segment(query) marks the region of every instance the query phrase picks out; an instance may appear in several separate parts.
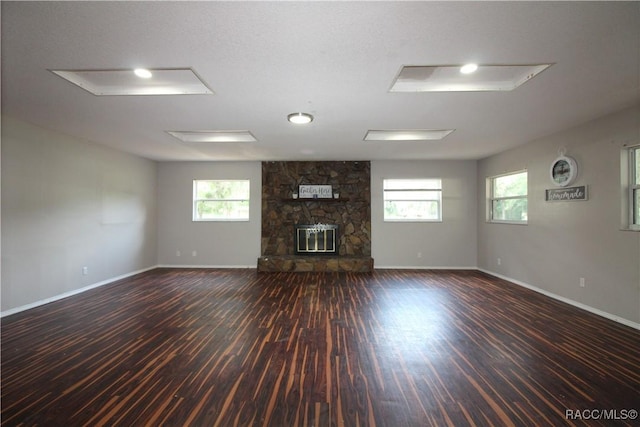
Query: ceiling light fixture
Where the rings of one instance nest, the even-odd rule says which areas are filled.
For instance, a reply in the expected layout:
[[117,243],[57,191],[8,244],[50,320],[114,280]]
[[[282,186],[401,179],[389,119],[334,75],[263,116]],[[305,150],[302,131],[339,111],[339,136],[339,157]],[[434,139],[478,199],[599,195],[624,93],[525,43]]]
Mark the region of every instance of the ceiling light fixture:
[[460,69],[460,72],[464,74],[470,74],[474,72],[478,69],[478,65],[473,63],[463,65]]
[[134,70],[130,69],[64,70],[49,70],[64,79],[97,96],[132,95],[198,95],[205,94],[209,95],[214,93],[196,73],[192,68],[138,69]]
[[244,142],[254,142],[258,140],[248,131],[229,130],[227,131],[165,131],[169,134],[185,143],[211,143]]
[[135,75],[141,78],[146,78],[144,79],[151,78],[153,74],[147,69],[139,68],[135,68],[134,71]]
[[[483,65],[479,67],[475,63],[476,71],[468,74],[463,74],[463,68],[459,65],[413,66],[403,66],[391,85],[390,92],[453,92],[476,91],[511,91],[533,78],[553,64],[545,64],[515,65]],[[472,71],[471,63],[464,66],[464,70]]]
[[365,136],[364,141],[413,141],[436,140],[442,139],[455,130],[452,129],[416,129],[412,130],[369,130]]
[[287,120],[292,123],[297,124],[307,124],[313,121],[313,117],[311,114],[299,112],[300,113],[292,113],[287,116]]

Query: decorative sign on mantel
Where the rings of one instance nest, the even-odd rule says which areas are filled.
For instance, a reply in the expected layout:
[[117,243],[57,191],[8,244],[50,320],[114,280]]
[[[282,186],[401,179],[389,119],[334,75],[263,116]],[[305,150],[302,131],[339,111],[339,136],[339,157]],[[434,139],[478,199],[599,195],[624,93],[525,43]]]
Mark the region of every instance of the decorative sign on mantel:
[[588,192],[586,186],[577,186],[579,187],[574,187],[551,189],[546,189],[546,201],[583,201],[588,200]]
[[299,198],[333,198],[332,185],[299,185]]

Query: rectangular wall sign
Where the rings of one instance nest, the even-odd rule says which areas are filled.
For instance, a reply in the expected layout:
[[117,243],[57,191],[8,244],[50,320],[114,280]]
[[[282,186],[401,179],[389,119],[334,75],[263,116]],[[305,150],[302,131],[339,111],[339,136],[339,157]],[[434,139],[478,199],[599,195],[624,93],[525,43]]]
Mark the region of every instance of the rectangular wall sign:
[[551,189],[546,189],[546,201],[581,201],[588,200],[587,187],[585,186],[577,186],[579,187],[574,187]]
[[332,198],[332,185],[299,185],[299,198]]

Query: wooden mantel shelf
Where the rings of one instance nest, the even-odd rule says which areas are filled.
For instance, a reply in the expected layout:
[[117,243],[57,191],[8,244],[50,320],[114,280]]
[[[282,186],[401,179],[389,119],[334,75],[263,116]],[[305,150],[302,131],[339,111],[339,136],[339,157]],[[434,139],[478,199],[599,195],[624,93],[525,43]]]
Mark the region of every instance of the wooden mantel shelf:
[[282,198],[284,199],[280,199],[284,202],[312,202],[331,203],[335,203],[346,202],[350,200],[347,198],[306,198]]

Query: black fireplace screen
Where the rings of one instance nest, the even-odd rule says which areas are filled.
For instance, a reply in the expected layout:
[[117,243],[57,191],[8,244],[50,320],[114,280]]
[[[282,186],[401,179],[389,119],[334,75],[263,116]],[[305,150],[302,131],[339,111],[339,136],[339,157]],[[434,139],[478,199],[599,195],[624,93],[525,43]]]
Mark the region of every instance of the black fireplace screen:
[[294,238],[294,251],[296,255],[337,254],[337,234],[338,226],[326,224],[314,224],[310,225],[296,224]]

